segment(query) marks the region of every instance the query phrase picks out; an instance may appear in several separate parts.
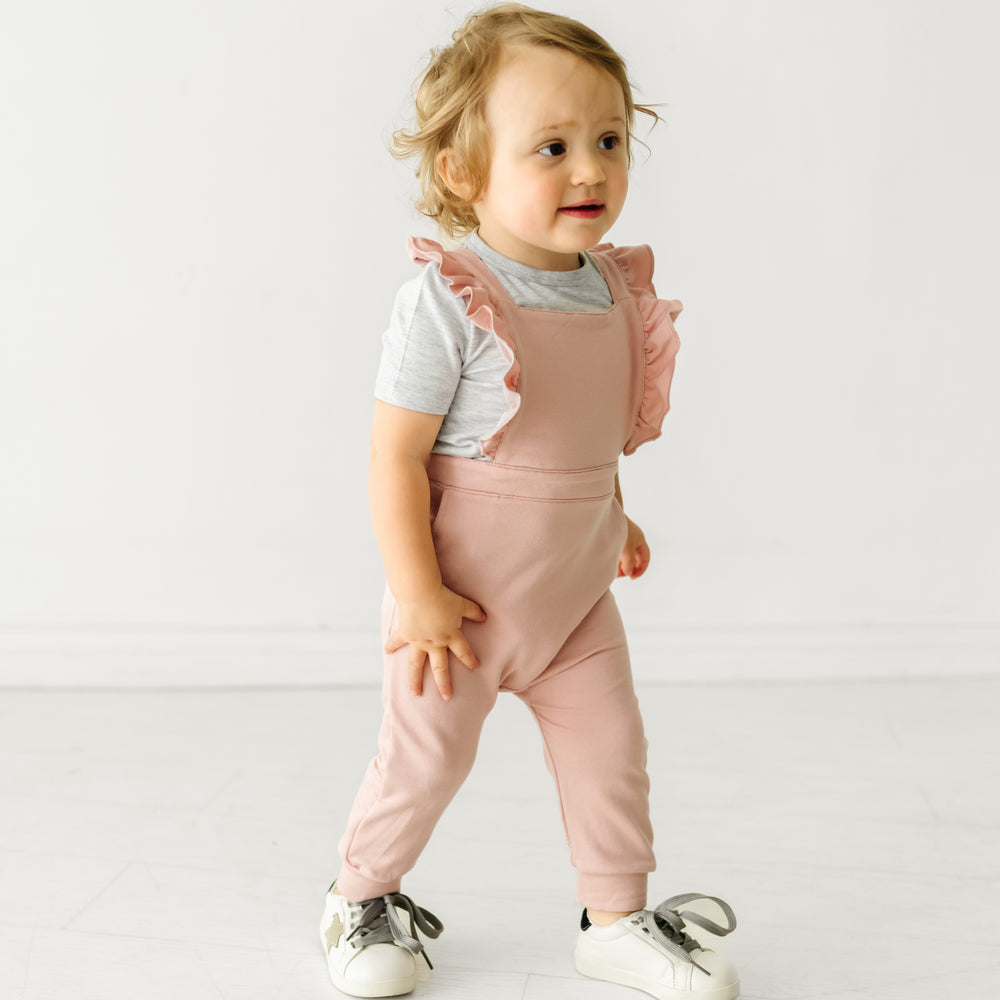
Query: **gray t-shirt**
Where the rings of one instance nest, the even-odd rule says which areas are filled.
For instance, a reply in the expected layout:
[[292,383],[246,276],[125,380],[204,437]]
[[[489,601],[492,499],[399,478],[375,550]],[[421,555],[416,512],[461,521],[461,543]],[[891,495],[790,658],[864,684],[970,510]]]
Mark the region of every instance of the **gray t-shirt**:
[[[508,409],[502,383],[509,366],[493,334],[479,328],[465,316],[466,301],[453,293],[438,264],[430,261],[398,291],[388,328],[383,337],[383,350],[375,387],[375,398],[393,405],[422,412],[445,415],[433,450],[438,453],[483,459],[479,439],[491,435]],[[520,307],[569,312],[603,312],[611,307],[613,299],[599,267],[588,254],[582,254],[582,267],[572,271],[546,271],[529,267],[500,255],[473,233],[464,242],[487,266]]]

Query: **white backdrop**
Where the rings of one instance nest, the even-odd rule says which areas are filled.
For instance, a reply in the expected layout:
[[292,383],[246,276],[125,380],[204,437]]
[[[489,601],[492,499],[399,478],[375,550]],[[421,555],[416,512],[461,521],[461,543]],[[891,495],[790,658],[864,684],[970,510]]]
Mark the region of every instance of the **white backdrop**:
[[[413,212],[413,168],[390,159],[384,141],[408,116],[408,92],[430,46],[441,44],[473,4],[421,5],[395,0],[343,9],[329,0],[4,1],[0,23],[0,683],[306,683],[378,680],[377,611],[383,580],[367,512],[366,475],[371,389],[383,326],[397,285],[412,273],[404,237],[435,230]],[[634,171],[629,203],[609,240],[654,246],[659,294],[684,300],[677,374],[664,437],[622,464],[626,508],[650,538],[654,564],[643,581],[616,585],[643,678],[991,671],[1000,666],[1000,567],[997,379],[1000,363],[995,295],[1000,221],[1000,87],[998,9],[990,0],[843,0],[816,4],[790,0],[568,0],[552,7],[592,24],[626,55],[642,101],[660,102],[663,115]]]

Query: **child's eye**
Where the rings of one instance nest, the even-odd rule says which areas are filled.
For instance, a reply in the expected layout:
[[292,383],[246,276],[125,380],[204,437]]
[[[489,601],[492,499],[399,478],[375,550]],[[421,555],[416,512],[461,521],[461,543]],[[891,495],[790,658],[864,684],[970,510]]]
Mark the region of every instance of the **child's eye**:
[[608,150],[613,150],[619,146],[621,141],[618,135],[611,134],[603,137],[600,139],[598,144],[601,149]]
[[561,142],[556,142],[548,143],[539,150],[542,155],[556,157],[565,153],[565,145]]

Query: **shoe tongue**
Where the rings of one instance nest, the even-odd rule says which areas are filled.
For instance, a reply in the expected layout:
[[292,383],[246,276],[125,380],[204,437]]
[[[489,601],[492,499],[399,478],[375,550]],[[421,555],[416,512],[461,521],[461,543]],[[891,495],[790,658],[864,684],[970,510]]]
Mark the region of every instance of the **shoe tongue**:
[[678,945],[687,951],[691,951],[694,948],[699,947],[697,941],[689,936],[684,929],[676,927],[669,921],[659,914],[654,913],[654,919],[659,930],[667,937],[671,939]]
[[[367,944],[378,943],[383,941],[392,942],[392,935],[384,903],[380,899],[371,902],[369,906],[373,903],[382,903],[381,908],[373,911],[364,926],[359,929],[359,936],[365,938]],[[361,913],[363,917],[367,909]]]

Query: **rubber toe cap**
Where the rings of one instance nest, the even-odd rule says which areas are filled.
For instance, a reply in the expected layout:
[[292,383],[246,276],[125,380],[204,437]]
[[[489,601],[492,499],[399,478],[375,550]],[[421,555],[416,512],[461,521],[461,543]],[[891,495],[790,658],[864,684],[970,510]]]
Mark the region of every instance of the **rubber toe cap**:
[[413,955],[403,948],[392,944],[373,944],[363,950],[349,963],[348,972],[350,979],[371,983],[383,980],[393,981],[415,976],[415,964]]
[[696,968],[693,975],[692,987],[696,994],[711,996],[737,996],[740,978],[734,964],[723,954],[710,950],[702,950],[693,952],[692,958],[710,974],[710,976]]

